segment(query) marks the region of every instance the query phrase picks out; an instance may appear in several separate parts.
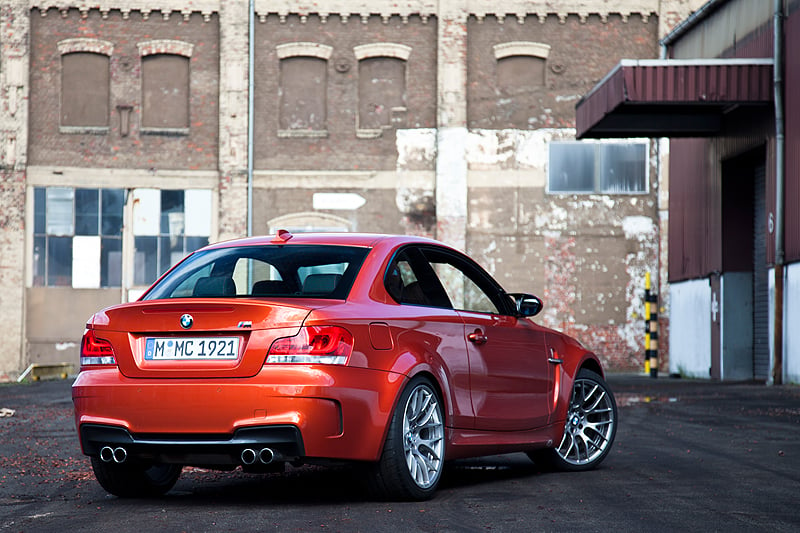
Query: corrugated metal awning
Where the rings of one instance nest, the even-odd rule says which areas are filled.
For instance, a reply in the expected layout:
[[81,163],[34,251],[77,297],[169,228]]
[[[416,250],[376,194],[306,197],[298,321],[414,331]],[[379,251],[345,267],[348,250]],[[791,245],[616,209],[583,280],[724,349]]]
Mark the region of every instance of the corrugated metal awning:
[[707,60],[623,60],[576,105],[576,133],[579,138],[637,137],[702,137],[720,135],[728,117],[745,107],[758,106],[771,106],[773,95],[771,59],[711,59]]

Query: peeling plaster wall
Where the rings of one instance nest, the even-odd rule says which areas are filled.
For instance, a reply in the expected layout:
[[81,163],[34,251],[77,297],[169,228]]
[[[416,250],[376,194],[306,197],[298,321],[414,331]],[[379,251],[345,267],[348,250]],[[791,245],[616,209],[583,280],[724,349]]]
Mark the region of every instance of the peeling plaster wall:
[[620,370],[640,370],[643,365],[644,279],[647,271],[657,277],[659,237],[655,172],[651,169],[650,193],[631,195],[551,195],[546,192],[547,172],[547,146],[550,141],[573,138],[574,130],[472,130],[467,141],[467,154],[469,165],[469,214],[467,250],[511,292],[534,292],[546,300],[542,323],[575,335],[599,354],[610,367]]

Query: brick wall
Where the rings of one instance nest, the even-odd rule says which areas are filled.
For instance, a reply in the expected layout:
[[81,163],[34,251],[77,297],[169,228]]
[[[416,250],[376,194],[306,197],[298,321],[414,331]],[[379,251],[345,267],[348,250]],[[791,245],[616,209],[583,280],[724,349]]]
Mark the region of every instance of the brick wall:
[[[61,13],[54,9],[41,12],[34,8],[31,18],[31,103],[29,165],[115,168],[164,169],[218,169],[219,98],[219,18],[214,16],[207,21],[199,12],[184,18],[176,14],[166,19],[162,16],[148,16],[146,20],[140,12],[130,13],[126,19],[117,10],[104,15],[95,9],[84,13],[75,8]],[[57,47],[60,41],[81,37],[104,40],[113,44],[113,52],[110,58],[110,114],[108,132],[101,134],[64,134],[59,131],[61,72],[61,56]],[[157,39],[178,40],[194,45],[190,60],[190,81],[191,85],[189,135],[144,134],[140,127],[142,101],[141,88],[141,59],[137,44]],[[116,106],[131,106],[130,131],[126,136],[120,129],[120,112]]]
[[[358,106],[358,64],[354,51],[355,46],[379,43],[396,43],[412,48],[406,64],[406,104],[408,111],[398,128],[430,128],[435,126],[436,94],[436,21],[412,17],[405,21],[396,15],[385,22],[378,16],[369,17],[364,24],[360,18],[352,18],[344,22],[337,15],[323,19],[313,15],[302,21],[299,16],[289,15],[282,23],[279,16],[271,15],[256,23],[256,91],[255,156],[257,169],[392,170],[396,168],[398,155],[394,128],[387,129],[378,138],[358,138],[356,134]],[[277,45],[293,42],[309,42],[333,47],[327,65],[327,135],[320,139],[278,137],[280,63],[277,54]]]

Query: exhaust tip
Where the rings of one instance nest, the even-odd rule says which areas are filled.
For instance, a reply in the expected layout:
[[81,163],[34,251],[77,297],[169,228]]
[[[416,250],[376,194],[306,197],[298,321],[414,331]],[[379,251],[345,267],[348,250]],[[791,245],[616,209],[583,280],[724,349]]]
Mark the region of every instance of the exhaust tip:
[[255,462],[258,457],[257,453],[254,449],[247,448],[242,451],[240,457],[243,464],[247,465],[251,465]]
[[259,453],[259,459],[261,463],[266,464],[270,464],[275,457],[274,451],[269,448],[262,448]]
[[113,450],[113,458],[114,462],[120,464],[125,462],[127,458],[127,451],[122,447],[118,447]]
[[114,450],[109,446],[103,446],[100,451],[100,457],[101,461],[108,463],[114,459]]

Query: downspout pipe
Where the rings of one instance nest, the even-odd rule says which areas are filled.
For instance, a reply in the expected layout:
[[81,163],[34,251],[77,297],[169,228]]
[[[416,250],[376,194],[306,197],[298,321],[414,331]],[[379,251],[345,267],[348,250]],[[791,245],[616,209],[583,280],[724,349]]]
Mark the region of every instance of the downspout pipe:
[[783,29],[784,9],[783,0],[774,0],[773,33],[773,81],[775,117],[775,176],[776,180],[775,193],[775,223],[774,312],[774,322],[772,384],[781,384],[783,373],[783,347],[784,267],[784,217],[785,203],[784,192],[785,170],[784,98],[783,89],[784,36]]
[[249,0],[248,31],[248,114],[247,137],[247,236],[253,236],[253,179],[254,157],[254,68],[255,37],[254,33],[255,9],[254,4],[256,0]]

